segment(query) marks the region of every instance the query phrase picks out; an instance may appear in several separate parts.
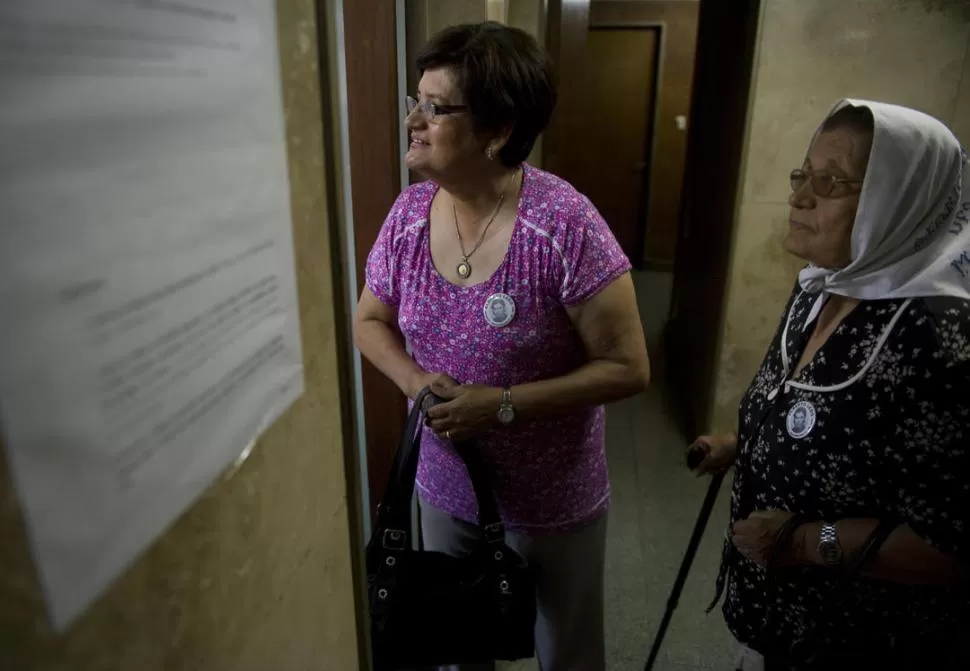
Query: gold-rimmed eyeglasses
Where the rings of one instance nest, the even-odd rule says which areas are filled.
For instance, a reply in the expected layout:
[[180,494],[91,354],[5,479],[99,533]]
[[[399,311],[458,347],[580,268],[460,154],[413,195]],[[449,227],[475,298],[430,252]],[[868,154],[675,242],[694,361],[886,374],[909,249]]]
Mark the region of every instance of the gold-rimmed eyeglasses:
[[806,171],[802,169],[795,169],[790,174],[790,185],[793,192],[799,191],[804,185],[806,181],[810,181],[812,189],[816,196],[823,197],[829,197],[839,185],[846,184],[862,184],[863,180],[852,179],[837,177],[833,175],[825,173],[814,173]]

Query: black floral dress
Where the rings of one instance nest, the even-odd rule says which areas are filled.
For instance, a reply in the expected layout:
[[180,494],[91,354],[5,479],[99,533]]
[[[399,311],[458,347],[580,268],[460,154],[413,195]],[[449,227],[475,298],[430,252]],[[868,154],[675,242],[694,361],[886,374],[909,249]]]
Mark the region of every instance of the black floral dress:
[[[970,560],[970,301],[948,298],[865,301],[849,314],[802,372],[789,380],[815,325],[806,323],[818,296],[796,288],[768,354],[739,408],[739,453],[731,503],[731,521],[743,519],[756,510],[787,510],[814,520],[835,521],[845,518],[897,518],[939,550]],[[726,582],[725,619],[738,640],[769,657],[785,660],[784,668],[814,668],[808,658],[853,661],[851,668],[969,668],[966,644],[958,638],[970,632],[970,593],[965,589],[906,586],[863,578],[847,583],[825,567],[781,569],[769,574],[737,553],[727,542],[718,591]],[[941,660],[962,655],[960,662]]]

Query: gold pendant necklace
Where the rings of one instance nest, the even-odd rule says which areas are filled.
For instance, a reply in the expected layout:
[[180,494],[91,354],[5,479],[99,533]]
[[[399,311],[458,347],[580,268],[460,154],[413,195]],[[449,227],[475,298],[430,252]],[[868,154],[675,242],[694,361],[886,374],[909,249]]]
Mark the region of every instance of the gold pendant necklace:
[[470,263],[470,257],[480,248],[484,241],[488,230],[495,219],[504,202],[505,194],[515,178],[517,171],[513,171],[506,189],[502,192],[494,209],[477,243],[470,252],[466,253],[462,236],[458,220],[457,209],[454,199],[452,199],[453,209],[453,213],[457,235],[462,256],[462,261],[457,264],[456,269],[457,274],[461,279],[466,280],[471,276],[473,269]]

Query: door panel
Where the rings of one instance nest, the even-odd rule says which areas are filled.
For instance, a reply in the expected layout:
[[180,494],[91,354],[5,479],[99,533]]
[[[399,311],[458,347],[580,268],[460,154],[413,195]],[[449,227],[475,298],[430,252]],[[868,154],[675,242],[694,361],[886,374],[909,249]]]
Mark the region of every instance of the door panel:
[[586,47],[586,84],[581,102],[584,121],[580,129],[559,152],[571,154],[568,172],[561,175],[591,199],[610,226],[622,247],[633,263],[638,265],[641,259],[649,149],[649,131],[654,101],[654,89],[658,40],[657,30],[646,28],[594,28],[589,30]]

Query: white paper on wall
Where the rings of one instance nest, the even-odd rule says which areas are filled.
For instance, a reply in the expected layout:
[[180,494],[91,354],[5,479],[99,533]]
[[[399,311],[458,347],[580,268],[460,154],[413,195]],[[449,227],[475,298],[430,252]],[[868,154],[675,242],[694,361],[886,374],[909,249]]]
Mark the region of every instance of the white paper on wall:
[[9,0],[0,5],[0,418],[14,481],[21,499],[36,563],[55,626],[62,629],[193,502],[301,392],[303,386],[274,3],[270,0]]

